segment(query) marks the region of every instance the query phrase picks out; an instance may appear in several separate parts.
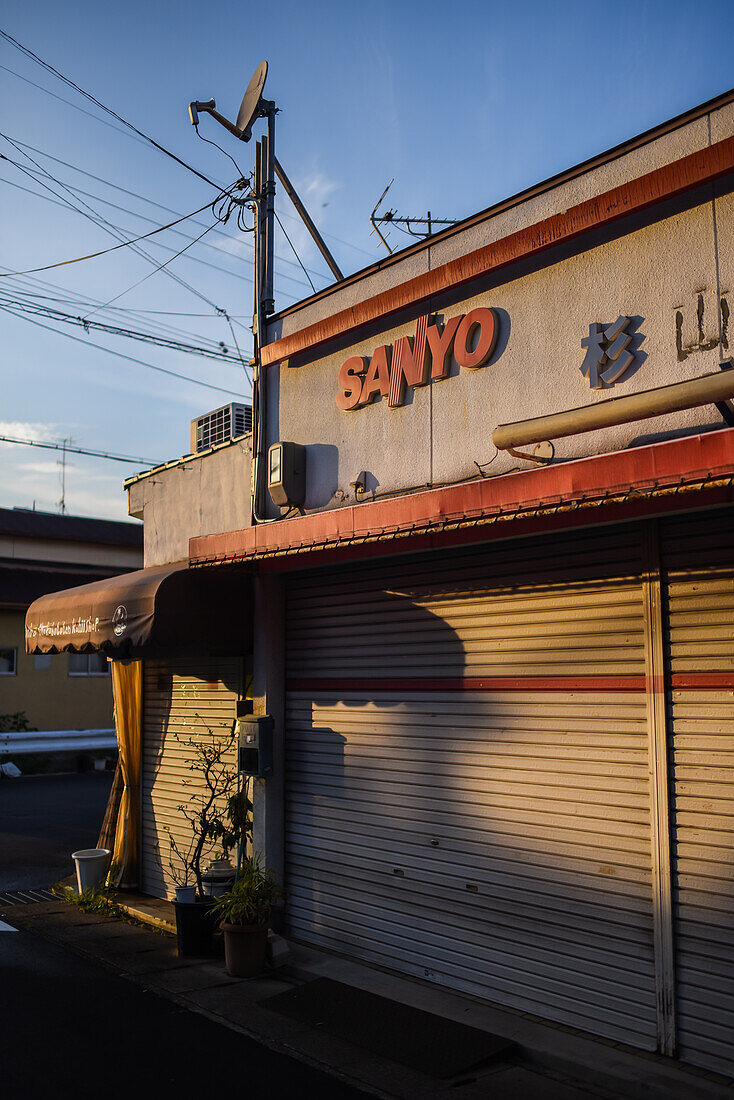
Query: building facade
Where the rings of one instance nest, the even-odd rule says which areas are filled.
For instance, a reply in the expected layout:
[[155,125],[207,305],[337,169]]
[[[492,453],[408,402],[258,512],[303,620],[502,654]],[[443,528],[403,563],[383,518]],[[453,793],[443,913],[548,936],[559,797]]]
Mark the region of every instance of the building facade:
[[0,714],[24,713],[31,728],[46,730],[111,728],[113,724],[109,669],[106,657],[97,653],[71,653],[58,656],[25,653],[24,618],[29,605],[41,595],[137,568],[142,564],[142,530],[138,523],[109,521],[19,509],[0,509]]
[[[734,934],[731,927],[734,782],[733,526],[734,420],[729,318],[734,278],[734,94],[725,96],[361,271],[270,319],[261,339],[254,436],[127,481],[131,512],[145,520],[147,567],[179,560],[188,533],[188,572],[250,585],[248,647],[222,654],[202,644],[193,664],[158,651],[146,659],[141,790],[143,883],[154,893],[171,889],[160,853],[161,827],[175,821],[183,771],[176,734],[196,723],[227,725],[243,698],[274,720],[273,773],[254,782],[255,846],[285,881],[285,933],[305,942],[564,1024],[734,1076]],[[242,487],[254,482],[255,508]]]

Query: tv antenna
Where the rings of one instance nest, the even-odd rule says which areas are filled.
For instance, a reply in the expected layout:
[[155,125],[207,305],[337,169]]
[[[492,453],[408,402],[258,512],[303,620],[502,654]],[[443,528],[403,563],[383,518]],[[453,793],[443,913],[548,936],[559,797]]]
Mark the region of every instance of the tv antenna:
[[[444,226],[456,224],[459,219],[439,219],[433,218],[429,210],[425,218],[413,218],[398,216],[396,211],[391,209],[386,210],[382,215],[377,215],[378,209],[395,179],[391,179],[375,206],[370,216],[370,223],[388,252],[392,254],[393,250],[388,243],[386,236],[380,230],[379,225],[390,224],[396,225],[400,228],[405,227],[402,231],[417,239],[424,239],[432,235],[436,226]],[[427,228],[415,231],[413,226],[424,226]]]
[[256,212],[255,250],[256,260],[256,283],[260,282],[260,294],[256,293],[256,319],[274,313],[273,271],[274,254],[275,188],[275,176],[279,180],[337,281],[345,278],[309,215],[296,191],[275,155],[275,116],[279,112],[275,102],[264,98],[263,93],[269,66],[265,60],[255,70],[245,92],[234,124],[217,112],[215,100],[190,102],[189,114],[192,125],[198,127],[200,113],[208,113],[236,138],[245,142],[251,141],[253,125],[261,118],[267,118],[267,135],[259,140],[256,147],[256,162],[253,195]]
[[61,445],[62,457],[57,461],[57,465],[61,468],[60,478],[61,488],[61,497],[58,503],[59,511],[63,516],[67,512],[65,496],[66,480],[67,450],[67,445],[70,445],[72,441],[71,437],[64,438],[60,441]]

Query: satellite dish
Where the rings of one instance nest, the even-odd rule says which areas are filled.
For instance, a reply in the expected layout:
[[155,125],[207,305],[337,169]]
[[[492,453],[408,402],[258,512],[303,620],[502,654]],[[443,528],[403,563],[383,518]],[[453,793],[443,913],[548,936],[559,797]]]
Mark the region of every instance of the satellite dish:
[[258,115],[268,70],[268,61],[263,61],[256,69],[248,85],[240,106],[236,123],[236,127],[244,141],[249,141],[251,137],[251,128]]

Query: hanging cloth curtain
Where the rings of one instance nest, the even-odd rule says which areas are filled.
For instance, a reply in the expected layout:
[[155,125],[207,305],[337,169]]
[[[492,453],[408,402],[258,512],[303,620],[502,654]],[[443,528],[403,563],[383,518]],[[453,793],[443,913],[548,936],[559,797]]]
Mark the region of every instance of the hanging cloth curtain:
[[115,660],[111,662],[115,723],[119,749],[119,763],[124,785],[119,806],[111,865],[115,868],[114,885],[135,889],[138,885],[141,750],[142,740],[142,660],[124,662]]

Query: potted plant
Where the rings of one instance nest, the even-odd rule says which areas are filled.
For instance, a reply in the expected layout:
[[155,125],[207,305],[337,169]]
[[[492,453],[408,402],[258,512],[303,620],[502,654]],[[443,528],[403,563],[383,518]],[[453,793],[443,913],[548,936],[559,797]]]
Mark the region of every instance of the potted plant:
[[169,848],[169,868],[176,887],[176,920],[179,955],[184,957],[211,954],[214,923],[212,916],[212,898],[209,889],[208,874],[203,867],[218,841],[224,858],[234,874],[228,857],[230,851],[236,851],[239,855],[250,834],[252,804],[245,790],[240,788],[240,778],[236,765],[237,738],[234,726],[227,732],[217,732],[202,724],[207,736],[195,735],[184,740],[191,753],[185,763],[192,776],[183,780],[183,785],[192,788],[191,797],[176,807],[188,824],[189,844],[181,843],[168,828]]
[[187,850],[183,852],[173,836],[169,826],[164,826],[164,830],[168,836],[169,846],[168,868],[170,877],[174,883],[175,899],[177,903],[192,904],[196,901],[196,885],[193,879],[193,870],[191,864],[191,857],[193,850],[194,839],[192,836]]
[[232,977],[250,977],[262,971],[266,964],[267,942],[273,904],[283,895],[273,874],[264,868],[256,855],[244,860],[232,889],[221,896],[214,904],[213,911],[220,919],[224,940],[226,969]]

